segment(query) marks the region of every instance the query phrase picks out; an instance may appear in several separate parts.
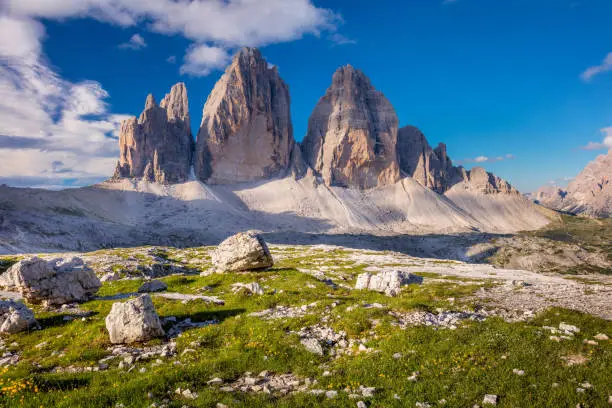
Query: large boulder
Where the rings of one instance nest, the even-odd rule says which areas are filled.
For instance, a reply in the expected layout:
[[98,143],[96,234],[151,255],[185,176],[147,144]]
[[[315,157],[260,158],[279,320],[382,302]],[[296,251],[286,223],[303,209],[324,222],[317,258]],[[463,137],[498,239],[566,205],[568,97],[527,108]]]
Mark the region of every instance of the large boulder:
[[243,48],[234,57],[231,64],[216,84],[205,103],[201,125],[198,133],[194,160],[195,170],[199,179],[208,183],[219,184],[267,179],[287,174],[291,169],[291,156],[296,144],[293,138],[293,131],[290,110],[290,99],[288,86],[281,78],[276,67],[270,66],[257,49],[251,48]]
[[260,235],[252,231],[242,232],[228,238],[219,245],[212,255],[212,263],[216,270],[221,271],[243,271],[264,269],[273,266],[273,259],[265,242]]
[[22,303],[11,300],[0,300],[0,333],[4,333],[11,334],[23,331],[37,325],[33,311]]
[[393,107],[383,94],[376,90],[363,72],[348,65],[338,69],[333,76],[331,85],[316,106],[309,120],[307,133],[302,143],[304,158],[322,180],[328,185],[366,189],[395,183],[401,179],[396,149],[398,130],[398,118]]
[[148,294],[144,294],[123,303],[119,302],[113,304],[111,311],[105,320],[106,326],[109,333],[110,339],[113,344],[125,344],[145,341],[165,335],[161,322],[152,302],[151,298]]
[[395,271],[384,271],[377,274],[364,273],[358,276],[355,288],[362,290],[367,289],[383,293],[389,296],[397,296],[400,292],[402,286],[412,283],[420,283],[423,279],[407,272],[394,270]]
[[75,257],[68,259],[59,258],[48,261],[37,257],[19,261],[8,269],[4,274],[0,275],[0,286],[7,290],[20,293],[29,303],[43,303],[47,305],[60,305],[68,303],[86,301],[92,298],[100,287],[101,283],[92,269],[88,268],[81,258]]

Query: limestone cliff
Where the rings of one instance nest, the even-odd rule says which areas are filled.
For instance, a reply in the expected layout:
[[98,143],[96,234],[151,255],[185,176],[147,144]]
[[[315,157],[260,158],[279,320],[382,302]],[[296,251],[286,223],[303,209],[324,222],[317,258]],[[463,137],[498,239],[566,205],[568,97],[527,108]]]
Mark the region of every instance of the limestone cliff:
[[323,180],[328,185],[366,189],[395,183],[400,179],[400,175],[396,149],[398,125],[398,118],[392,106],[382,93],[376,90],[363,72],[348,65],[338,69],[333,76],[331,85],[316,106],[309,120],[308,130],[302,145],[305,160]]
[[190,122],[186,87],[182,82],[173,86],[169,94],[164,97],[158,106],[152,94],[148,95],[144,109],[139,118],[133,117],[126,120],[121,124],[119,143],[120,147],[120,158],[116,168],[114,178],[137,178],[160,183],[175,183],[187,180],[189,176],[194,143],[190,128]]

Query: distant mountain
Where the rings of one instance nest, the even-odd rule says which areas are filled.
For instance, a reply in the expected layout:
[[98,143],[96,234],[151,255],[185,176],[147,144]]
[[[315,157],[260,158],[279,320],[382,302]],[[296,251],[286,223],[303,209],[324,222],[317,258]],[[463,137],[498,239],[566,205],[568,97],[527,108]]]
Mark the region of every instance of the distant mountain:
[[567,189],[562,189],[558,187],[546,186],[542,187],[529,197],[542,205],[561,211],[593,217],[612,218],[612,149],[607,154],[601,155],[587,165],[574,180],[569,183]]
[[159,105],[149,94],[142,114],[123,122],[120,135],[120,158],[113,179],[99,185],[74,190],[54,191],[0,187],[0,252],[93,249],[101,247],[145,244],[190,245],[214,244],[233,233],[247,229],[286,234],[361,234],[368,235],[494,232],[511,232],[542,227],[550,221],[550,214],[523,197],[505,181],[479,167],[469,170],[453,165],[442,143],[433,150],[422,133],[415,127],[398,128],[399,120],[391,104],[362,72],[350,66],[341,67],[333,74],[332,83],[314,109],[303,144],[294,141],[288,87],[257,49],[246,48],[238,52],[206,101],[202,123],[195,144],[190,132],[186,85],[177,83]]

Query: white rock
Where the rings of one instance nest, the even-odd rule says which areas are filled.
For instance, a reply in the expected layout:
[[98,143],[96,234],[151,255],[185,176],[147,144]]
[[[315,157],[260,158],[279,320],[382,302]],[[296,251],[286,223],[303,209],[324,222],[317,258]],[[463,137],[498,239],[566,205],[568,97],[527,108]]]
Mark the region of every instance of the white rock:
[[115,344],[146,341],[156,337],[160,337],[164,335],[161,322],[155,310],[150,296],[146,294],[139,296],[124,303],[118,302],[113,304],[111,311],[105,320],[107,329],[109,333],[111,342]]
[[524,370],[514,369],[513,368],[513,373],[519,376],[523,376],[525,374]]
[[8,269],[4,274],[0,275],[0,286],[10,291],[19,292],[28,302],[39,303],[43,302],[50,305],[61,305],[66,303],[88,301],[97,291],[101,285],[100,281],[92,270],[86,266],[81,258],[76,257],[66,260],[60,258],[49,261],[36,257],[19,261]]
[[580,329],[578,327],[564,323],[565,322],[563,322],[559,324],[559,329],[567,333],[579,333],[580,331]]
[[338,392],[334,390],[330,390],[326,392],[325,395],[328,399],[332,399],[337,397],[338,393]]
[[232,292],[237,293],[243,290],[247,292],[249,294],[259,295],[263,295],[264,294],[264,290],[259,283],[255,282],[251,282],[253,283],[236,283],[231,285],[232,287]]
[[604,341],[605,341],[609,339],[609,338],[606,334],[600,333],[593,337],[597,340]]
[[356,408],[367,408],[367,405],[362,401],[358,401],[356,406],[358,407]]
[[241,271],[265,269],[271,267],[274,262],[266,243],[260,235],[252,231],[248,231],[239,233],[224,240],[212,253],[212,261],[213,265],[217,271]]
[[303,338],[300,342],[306,349],[308,351],[315,354],[322,355],[324,354],[324,351],[320,343],[317,339],[313,338]]
[[497,395],[487,394],[486,396],[485,394],[483,401],[483,405],[487,405],[485,404],[492,405],[497,405],[498,400],[498,396]]
[[368,273],[361,274],[358,276],[355,288],[360,290],[367,289],[384,293],[389,296],[398,296],[402,286],[412,283],[416,283],[421,281],[421,278],[407,272],[399,271],[384,271],[375,275]]
[[120,279],[120,274],[117,272],[111,272],[102,276],[100,279],[101,282],[109,282],[116,281]]
[[36,325],[37,323],[32,310],[22,303],[11,300],[0,300],[0,333],[6,333],[11,334],[23,331]]

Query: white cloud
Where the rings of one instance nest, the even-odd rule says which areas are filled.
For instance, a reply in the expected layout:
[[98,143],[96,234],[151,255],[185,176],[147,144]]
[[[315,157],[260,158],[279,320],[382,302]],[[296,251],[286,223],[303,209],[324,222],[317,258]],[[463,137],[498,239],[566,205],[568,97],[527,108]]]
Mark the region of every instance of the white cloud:
[[603,136],[602,142],[593,142],[591,141],[587,143],[588,144],[584,146],[580,149],[587,150],[603,150],[612,149],[612,127],[608,127],[600,130]]
[[357,43],[357,41],[347,37],[344,35],[340,33],[335,32],[329,36],[329,39],[336,45],[353,45]]
[[175,64],[177,59],[176,60],[176,56],[172,55],[173,56],[169,56],[166,60],[166,62],[170,63],[171,64]]
[[[10,178],[16,184],[20,180],[26,185],[33,180],[38,184],[61,185],[63,179],[73,179],[73,184],[79,185],[78,180],[99,181],[111,175],[118,150],[116,134],[120,120],[127,116],[109,114],[104,100],[109,96],[99,83],[92,81],[74,83],[64,80],[46,64],[39,42],[44,36],[44,27],[32,19],[4,17],[0,18],[0,61],[0,133],[3,141],[0,145],[3,159],[0,164],[0,179]],[[58,161],[66,164],[61,173],[56,171]],[[12,47],[6,38],[20,40]]]
[[119,48],[126,49],[139,50],[146,47],[148,45],[147,44],[143,37],[139,34],[135,34],[126,42],[118,45]]
[[[69,180],[71,186],[88,184],[111,176],[118,151],[116,138],[120,121],[127,116],[111,114],[104,100],[109,96],[101,84],[94,81],[72,82],[65,80],[48,64],[42,48],[46,30],[39,20],[64,20],[72,18],[89,18],[123,27],[137,27],[167,35],[180,35],[193,42],[187,49],[180,72],[198,77],[224,67],[229,61],[231,52],[241,45],[258,46],[298,39],[306,35],[320,36],[326,32],[329,38],[347,42],[352,41],[336,32],[342,21],[341,17],[329,9],[317,7],[309,0],[0,0],[0,153],[4,159],[0,162],[0,182],[7,180],[22,185],[61,186]],[[135,34],[121,48],[141,49],[147,45],[141,34]],[[174,64],[177,57],[173,56],[166,61]]]
[[595,76],[612,70],[612,51],[610,54],[609,52],[600,65],[594,66],[588,68],[581,74],[581,78],[585,81],[589,81]]
[[185,56],[183,65],[180,68],[180,73],[195,76],[207,76],[212,70],[221,69],[227,65],[230,59],[230,56],[227,51],[222,48],[201,44],[199,45],[195,45],[189,48]]
[[478,156],[474,158],[470,158],[462,160],[457,161],[457,164],[472,163],[478,163],[497,162],[507,160],[512,160],[516,157],[512,154],[507,154],[503,156],[490,157],[486,156]]

